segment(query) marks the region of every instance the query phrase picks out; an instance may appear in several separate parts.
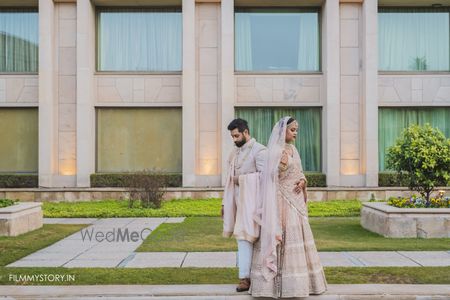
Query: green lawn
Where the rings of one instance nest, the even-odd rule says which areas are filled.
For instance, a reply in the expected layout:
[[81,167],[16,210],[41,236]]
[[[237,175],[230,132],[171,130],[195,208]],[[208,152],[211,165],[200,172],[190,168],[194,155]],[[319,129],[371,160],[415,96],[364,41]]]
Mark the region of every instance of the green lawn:
[[[386,238],[361,228],[358,217],[340,218],[335,218],[328,217],[324,218],[310,218],[310,223],[314,234],[317,247],[319,251],[384,251],[413,250],[417,251],[426,250],[450,250],[450,239],[398,239]],[[162,224],[147,238],[137,251],[146,252],[173,251],[236,251],[236,243],[233,238],[221,238],[222,226],[222,220],[218,217],[193,217],[186,219],[183,223],[171,224]]]
[[[6,265],[55,242],[81,229],[87,225],[45,225],[42,228],[17,237],[0,237],[0,285],[85,285],[108,284],[235,284],[237,280],[237,269],[233,268],[147,268],[140,269],[134,268],[127,269],[123,268],[34,268],[30,267],[22,268],[7,268]],[[450,267],[422,267],[354,268],[328,267],[325,271],[328,282],[338,284],[387,283],[392,284],[399,283],[422,284],[450,284]],[[74,275],[74,281],[56,281],[40,280],[39,275],[45,276],[66,275]],[[221,223],[219,218],[191,218],[186,221],[196,222],[201,220],[205,224],[216,226]],[[38,280],[32,281],[14,281],[14,279],[25,275],[37,276]]]
[[17,237],[0,237],[0,267],[13,262],[38,250],[48,246],[86,227],[86,225],[71,225],[49,224],[44,224],[42,228],[26,233]]
[[[234,268],[152,268],[134,269],[88,268],[8,268],[0,267],[0,285],[88,285],[111,284],[231,284],[237,283],[238,271]],[[437,284],[450,284],[450,267],[372,267],[368,268],[334,267],[325,268],[325,272],[328,283],[333,284]],[[75,275],[75,279],[71,281],[40,281],[18,282],[10,280],[10,276],[17,278],[21,275],[32,275],[39,276],[39,274]]]
[[[220,216],[221,199],[181,199],[163,202],[161,209],[141,208],[140,207],[129,209],[127,201],[110,200],[78,202],[44,202],[43,206],[44,216],[52,218],[67,217],[71,218],[86,217],[102,218],[111,217],[175,217],[186,216],[190,217],[199,216]],[[309,202],[309,208],[310,216],[317,217],[326,217],[330,216],[339,217],[360,216],[361,201],[355,200],[344,201],[336,200],[335,201],[319,202]]]

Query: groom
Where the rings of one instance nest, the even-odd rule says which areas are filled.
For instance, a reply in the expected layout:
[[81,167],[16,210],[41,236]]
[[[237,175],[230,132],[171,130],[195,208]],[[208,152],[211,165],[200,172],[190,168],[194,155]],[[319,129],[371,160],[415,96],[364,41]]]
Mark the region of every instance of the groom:
[[238,260],[239,276],[240,282],[236,289],[238,292],[247,291],[250,286],[250,268],[252,259],[253,243],[259,238],[259,226],[254,220],[259,192],[260,172],[263,170],[266,153],[266,147],[256,141],[250,134],[247,121],[238,118],[232,121],[227,128],[230,132],[232,138],[236,147],[231,152],[228,161],[228,172],[225,184],[224,196],[222,202],[223,236],[228,237],[234,236],[237,240],[238,248],[238,252],[237,256]]

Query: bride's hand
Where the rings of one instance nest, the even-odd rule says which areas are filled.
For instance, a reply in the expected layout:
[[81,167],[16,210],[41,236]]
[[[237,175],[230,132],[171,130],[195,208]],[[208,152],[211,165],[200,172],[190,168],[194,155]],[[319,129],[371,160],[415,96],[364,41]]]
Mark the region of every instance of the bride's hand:
[[305,191],[305,180],[301,179],[301,180],[295,183],[295,185],[294,192],[298,194],[300,194],[304,189]]

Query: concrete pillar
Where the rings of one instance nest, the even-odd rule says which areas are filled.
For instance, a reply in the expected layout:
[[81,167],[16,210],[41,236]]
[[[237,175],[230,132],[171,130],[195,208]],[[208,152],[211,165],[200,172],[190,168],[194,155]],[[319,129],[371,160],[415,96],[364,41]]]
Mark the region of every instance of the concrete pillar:
[[364,107],[363,112],[364,127],[363,140],[363,167],[365,174],[365,185],[371,187],[378,186],[378,54],[377,31],[377,10],[378,4],[377,0],[365,0],[362,7],[363,33],[362,32],[363,42],[363,51],[362,60],[363,72],[362,76],[363,98]]
[[95,109],[94,105],[95,101],[94,85],[95,59],[95,9],[90,0],[78,0],[77,4],[77,98],[76,106],[77,112],[76,116],[77,142],[77,187],[90,187],[90,174],[95,173],[95,157],[96,153],[95,146]]
[[363,120],[362,108],[361,65],[360,67],[362,45],[360,36],[361,28],[361,3],[343,3],[341,0],[340,7],[340,116],[341,120],[340,125],[340,186],[364,186],[365,182],[362,164],[362,140],[363,132],[362,128]]
[[54,30],[55,8],[52,0],[39,0],[39,114],[39,186],[46,187],[53,187],[53,176],[57,174],[57,162],[55,158],[58,152],[57,141],[57,122],[58,106],[55,95],[56,78],[55,67],[55,51]]
[[235,87],[234,82],[234,4],[234,0],[221,1],[221,72],[219,77],[221,98],[221,118],[220,122],[221,126],[221,152],[222,150],[221,161],[222,185],[224,185],[226,177],[228,156],[233,147],[233,144],[227,126],[230,121],[234,118]]
[[221,186],[221,176],[219,172],[221,163],[220,157],[220,139],[221,135],[219,119],[219,86],[218,86],[220,71],[220,32],[219,28],[220,24],[220,3],[197,3],[196,8],[196,51],[198,60],[196,65],[197,75],[196,81],[197,89],[197,120],[198,124],[197,143],[198,154],[196,172],[196,185],[203,187],[214,187]]
[[197,159],[196,142],[197,125],[196,118],[196,51],[195,47],[196,43],[195,38],[195,0],[182,0],[183,35],[183,57],[182,96],[182,116],[183,132],[182,141],[183,149],[182,158],[183,180],[183,187],[191,187],[196,185],[196,163]]
[[340,37],[339,0],[328,0],[323,4],[322,31],[322,70],[324,75],[325,97],[323,112],[323,126],[324,130],[323,139],[323,148],[324,154],[323,156],[324,170],[327,176],[327,182],[328,186],[338,186],[340,183],[340,92]]

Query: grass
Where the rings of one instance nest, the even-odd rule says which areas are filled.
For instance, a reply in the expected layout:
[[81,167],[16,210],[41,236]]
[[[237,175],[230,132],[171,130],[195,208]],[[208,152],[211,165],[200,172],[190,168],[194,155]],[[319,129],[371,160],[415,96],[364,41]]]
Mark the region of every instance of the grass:
[[48,224],[44,224],[42,228],[32,231],[16,237],[0,237],[0,267],[13,262],[38,250],[48,246],[86,227],[86,225],[70,225]]
[[0,199],[0,208],[2,208],[6,207],[11,206],[18,202],[17,200],[5,199]]
[[[56,218],[65,217],[69,218],[88,217],[96,218],[117,217],[177,217],[184,216],[191,217],[208,216],[206,217],[220,216],[221,203],[221,199],[182,199],[163,202],[162,207],[158,209],[135,207],[137,208],[128,208],[128,201],[109,200],[78,202],[44,202],[43,209],[45,217]],[[309,202],[309,208],[310,216],[317,217],[329,217],[327,216],[342,217],[359,216],[360,212],[361,204],[358,200],[352,200],[346,201],[334,200],[336,201],[318,202]]]
[[[340,218],[321,218],[310,218],[310,222],[314,235],[318,251],[405,251],[412,250],[416,251],[435,250],[450,250],[450,239],[420,239],[408,238],[402,239],[386,238],[374,233],[367,231],[360,226],[360,220],[358,217]],[[236,251],[236,243],[234,239],[226,238],[221,238],[222,226],[222,220],[218,217],[205,217],[199,218],[194,217],[186,219],[183,223],[169,224],[162,224],[147,238],[137,251],[146,252],[183,251]]]
[[[0,285],[83,285],[118,284],[235,284],[237,280],[237,268],[117,268],[45,268],[41,267],[7,268],[6,265],[55,242],[85,227],[85,225],[44,225],[44,227],[17,237],[0,237]],[[394,284],[450,284],[450,267],[381,267],[361,268],[327,267],[325,271],[328,282],[332,284],[361,284],[365,283]],[[220,218],[189,218],[195,225],[195,219],[201,219],[203,225],[210,224],[216,227]],[[74,281],[54,281],[47,278],[55,278],[55,275],[74,275]],[[35,276],[35,280],[29,281],[14,281],[21,276]]]
[[[152,268],[134,269],[88,268],[8,268],[0,267],[0,285],[89,285],[112,284],[150,284],[154,285],[161,284],[233,284],[237,282],[238,273],[236,268]],[[335,284],[450,284],[450,267],[378,267],[362,268],[340,267],[329,267],[324,269],[328,283]],[[17,278],[21,275],[33,275],[37,276],[42,275],[73,275],[76,279],[72,281],[58,281],[38,280],[17,282],[11,279]]]

